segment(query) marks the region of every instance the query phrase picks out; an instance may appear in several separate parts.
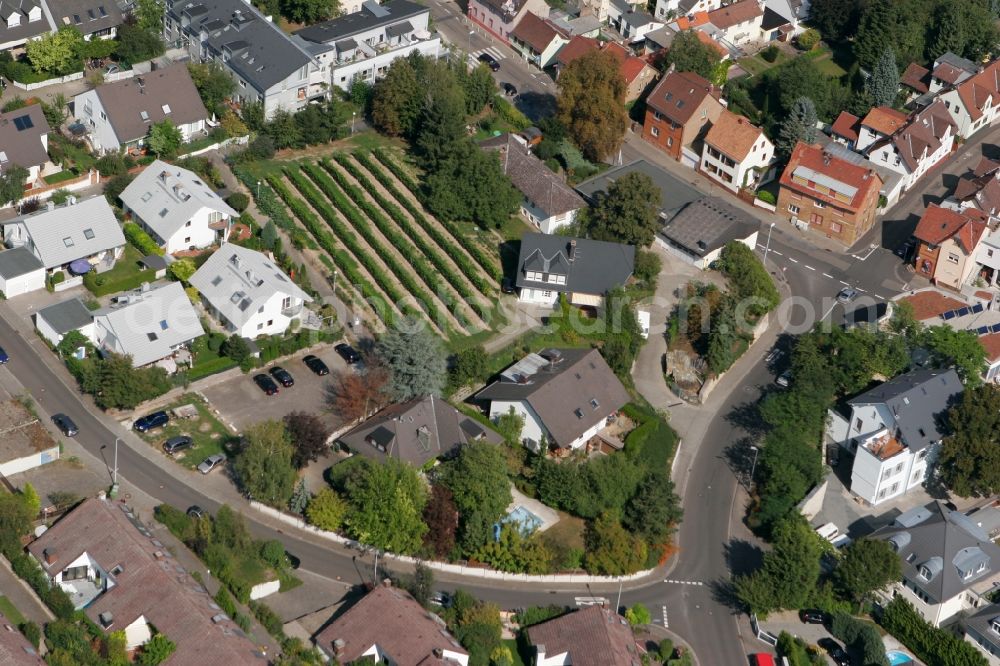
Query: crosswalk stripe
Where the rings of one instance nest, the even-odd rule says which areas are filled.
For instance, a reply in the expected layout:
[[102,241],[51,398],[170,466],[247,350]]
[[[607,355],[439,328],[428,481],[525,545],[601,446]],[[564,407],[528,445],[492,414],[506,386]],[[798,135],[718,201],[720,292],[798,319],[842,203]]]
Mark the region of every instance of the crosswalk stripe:
[[469,54],[468,55],[467,59],[470,66],[474,67],[479,64],[478,57],[484,53],[487,53],[499,62],[506,58],[504,54],[494,47],[488,47],[486,48],[477,50]]

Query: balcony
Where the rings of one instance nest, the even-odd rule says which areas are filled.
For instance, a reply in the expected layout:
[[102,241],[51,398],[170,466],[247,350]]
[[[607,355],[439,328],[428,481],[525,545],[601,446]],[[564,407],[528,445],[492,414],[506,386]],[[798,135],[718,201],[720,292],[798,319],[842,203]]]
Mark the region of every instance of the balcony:
[[299,304],[294,304],[282,309],[281,314],[287,317],[292,318],[296,317],[302,312],[303,308],[303,303],[297,303]]

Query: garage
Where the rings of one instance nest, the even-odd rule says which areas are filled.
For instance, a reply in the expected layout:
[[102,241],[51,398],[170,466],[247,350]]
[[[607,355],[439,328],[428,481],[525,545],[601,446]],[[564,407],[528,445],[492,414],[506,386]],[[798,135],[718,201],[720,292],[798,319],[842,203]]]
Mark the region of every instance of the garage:
[[45,288],[45,269],[40,260],[36,257],[25,247],[20,247],[0,252],[0,290],[6,298],[10,298]]
[[94,341],[94,323],[92,314],[79,298],[75,298],[40,309],[35,316],[35,322],[38,332],[53,345],[58,345],[66,334],[72,331],[78,331],[90,340]]

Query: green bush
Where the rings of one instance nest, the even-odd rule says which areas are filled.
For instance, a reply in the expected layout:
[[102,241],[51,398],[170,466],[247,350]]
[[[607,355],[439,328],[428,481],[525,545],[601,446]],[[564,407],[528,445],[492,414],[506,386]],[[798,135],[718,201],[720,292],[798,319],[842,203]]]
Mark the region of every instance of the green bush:
[[53,285],[57,285],[65,281],[65,273],[60,270],[54,272],[51,276],[50,280]]
[[231,618],[235,618],[238,612],[235,601],[225,587],[220,586],[214,598],[219,607]]
[[27,621],[22,623],[19,627],[20,630],[27,640],[36,648],[40,646],[41,632],[39,628],[34,622]]
[[493,108],[497,116],[518,130],[523,130],[531,126],[531,122],[529,118],[501,95],[496,95],[493,101]]
[[771,192],[767,190],[759,190],[756,194],[756,198],[757,198],[764,202],[772,205],[776,205],[777,201],[775,195]]
[[193,382],[208,376],[220,373],[240,365],[228,357],[219,357],[195,364],[191,369],[187,371],[187,378],[189,382]]
[[799,48],[805,51],[810,51],[817,46],[821,38],[820,34],[816,29],[810,28],[801,33],[796,39],[796,43]]
[[760,55],[766,62],[771,63],[775,62],[779,54],[779,50],[777,46],[772,44],[766,48],[761,51]]
[[246,210],[249,204],[249,199],[247,195],[241,192],[234,192],[224,199],[228,205],[238,212],[241,213]]
[[987,661],[973,645],[964,641],[949,630],[936,628],[926,622],[910,603],[901,597],[894,597],[878,618],[881,625],[911,650],[922,661],[928,664],[947,666],[986,666]]
[[71,191],[61,188],[56,190],[51,194],[50,199],[56,206],[61,205],[65,203],[71,195]]
[[152,255],[164,256],[165,252],[151,236],[136,223],[132,222],[126,222],[123,226],[123,232],[128,242],[141,252],[143,256]]
[[155,519],[166,527],[177,538],[183,541],[187,541],[193,537],[195,524],[193,519],[184,512],[168,504],[160,504],[155,507],[154,512]]
[[866,666],[888,666],[888,660],[885,655],[885,648],[878,630],[874,624],[854,617],[844,612],[838,612],[833,615],[830,631],[832,635],[842,641],[862,656],[862,663]]
[[265,604],[257,601],[250,601],[249,606],[255,617],[273,637],[280,641],[284,639],[283,624],[279,616]]
[[126,161],[125,156],[119,153],[111,153],[98,159],[95,166],[103,177],[107,177],[114,176],[128,172],[129,165]]

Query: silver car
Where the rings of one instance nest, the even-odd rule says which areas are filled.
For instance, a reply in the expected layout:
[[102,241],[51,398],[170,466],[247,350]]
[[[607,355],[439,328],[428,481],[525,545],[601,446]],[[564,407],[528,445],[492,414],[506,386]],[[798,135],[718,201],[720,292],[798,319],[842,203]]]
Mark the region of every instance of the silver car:
[[204,460],[197,468],[202,474],[207,474],[216,468],[222,466],[226,461],[226,456],[223,454],[213,454]]

